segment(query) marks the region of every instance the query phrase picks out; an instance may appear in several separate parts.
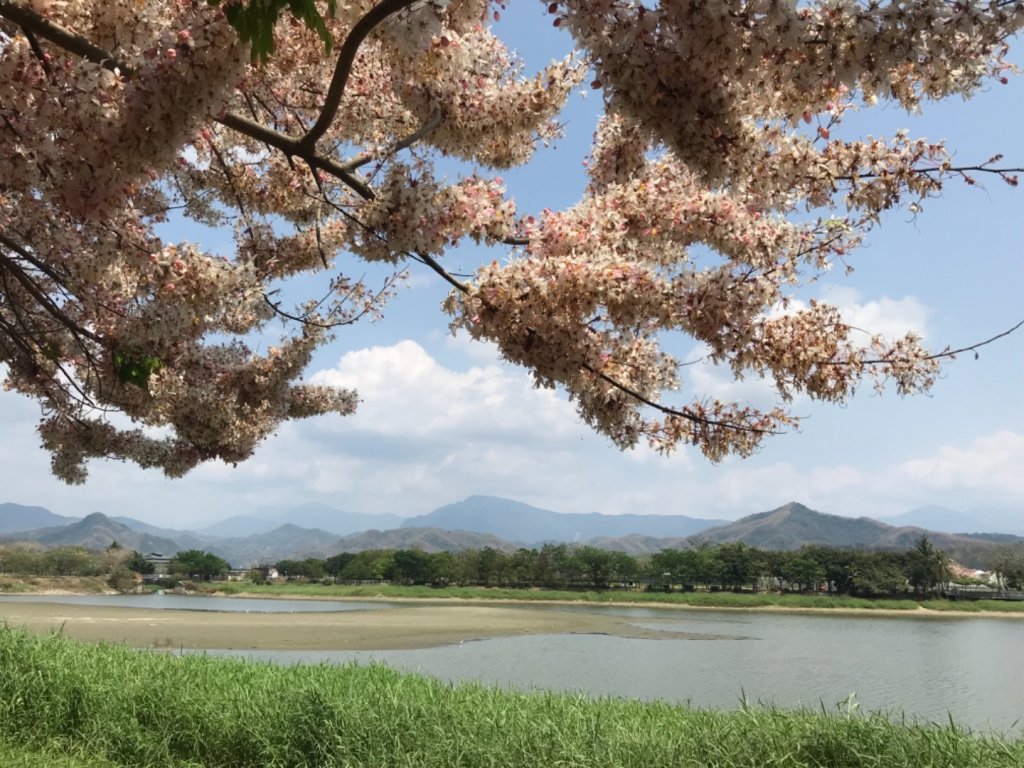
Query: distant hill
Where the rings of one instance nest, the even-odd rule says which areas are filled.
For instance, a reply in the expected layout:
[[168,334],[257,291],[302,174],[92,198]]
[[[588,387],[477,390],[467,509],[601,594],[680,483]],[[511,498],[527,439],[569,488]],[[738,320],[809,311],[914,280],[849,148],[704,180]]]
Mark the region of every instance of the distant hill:
[[18,535],[48,547],[71,546],[80,546],[94,550],[103,550],[115,541],[127,550],[137,550],[144,553],[153,552],[172,554],[180,550],[179,544],[171,539],[138,532],[99,513],[93,513],[84,518],[63,526],[40,529]]
[[816,512],[799,503],[791,502],[775,510],[751,515],[726,525],[702,531],[698,538],[718,543],[739,542],[769,550],[795,550],[807,544],[823,544],[836,547],[861,547],[870,548],[877,545],[891,527],[870,518],[851,518]]
[[337,543],[337,551],[356,552],[374,549],[418,549],[430,553],[443,551],[452,552],[489,547],[498,550],[509,552],[516,551],[518,545],[493,535],[466,531],[454,531],[435,528],[418,528],[405,527],[398,529],[383,531],[367,531],[342,538]]
[[462,501],[443,506],[427,514],[409,518],[402,522],[402,527],[428,527],[456,531],[471,531],[491,534],[513,542],[534,543],[546,541],[580,542],[601,537],[620,537],[634,535],[657,537],[685,537],[723,523],[719,520],[692,518],[680,515],[646,515],[628,514],[616,515],[560,513],[535,507],[508,499],[486,496],[472,496]]
[[177,552],[191,549],[204,549],[210,538],[199,535],[195,531],[170,529],[152,525],[129,517],[115,516],[108,519],[127,527],[134,531],[156,537],[171,540],[176,544]]
[[907,550],[923,535],[927,535],[936,546],[964,565],[985,568],[993,552],[1000,546],[1024,543],[1024,538],[1003,534],[948,534],[910,526],[896,527],[868,518],[849,518],[816,512],[794,501],[775,510],[748,516],[727,525],[705,531],[690,540],[695,541],[705,539],[716,543],[741,542],[767,550],[795,550],[810,544],[878,550]]
[[1,503],[0,508],[0,535],[32,530],[47,527],[62,526],[80,519],[55,514],[44,508],[36,506],[27,506],[11,503]]
[[958,511],[934,505],[914,509],[897,516],[881,518],[881,521],[894,526],[913,526],[946,533],[978,533],[997,532],[1024,535],[1024,510],[1013,511],[1004,509],[982,508],[969,511]]
[[201,535],[219,538],[226,537],[232,538],[245,537],[260,534],[268,533],[281,524],[249,515],[236,515],[220,521],[212,525],[202,528],[197,532]]
[[604,550],[622,552],[635,556],[655,553],[665,549],[686,549],[693,545],[693,539],[700,539],[700,534],[690,537],[680,537],[660,538],[633,534],[628,536],[618,537],[598,537],[584,541],[583,544]]
[[202,529],[200,533],[211,536],[226,537],[236,537],[267,533],[282,525],[294,525],[311,529],[319,529],[338,536],[343,536],[367,530],[397,528],[404,519],[392,514],[368,514],[347,512],[328,505],[309,503],[282,510],[277,508],[263,507],[250,514],[234,516]]
[[206,547],[207,550],[222,557],[236,567],[246,567],[258,564],[271,563],[281,559],[304,559],[310,557],[325,558],[342,551],[338,545],[338,537],[324,530],[303,528],[297,525],[287,524],[268,532],[242,537],[211,540]]

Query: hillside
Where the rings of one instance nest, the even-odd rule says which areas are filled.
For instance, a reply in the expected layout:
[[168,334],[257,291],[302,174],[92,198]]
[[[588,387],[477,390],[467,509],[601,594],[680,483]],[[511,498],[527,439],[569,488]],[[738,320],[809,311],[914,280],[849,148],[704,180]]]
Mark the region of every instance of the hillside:
[[181,549],[177,543],[171,539],[138,532],[99,513],[93,513],[82,519],[63,526],[39,529],[19,535],[19,538],[33,541],[48,547],[71,546],[79,546],[94,550],[103,550],[115,541],[124,549],[142,552],[161,552],[165,554],[173,554]]
[[648,515],[628,514],[616,515],[560,513],[535,507],[508,499],[486,496],[471,496],[465,500],[440,507],[427,514],[406,519],[402,524],[403,528],[414,527],[426,527],[491,534],[510,541],[532,544],[545,541],[580,542],[600,537],[613,538],[634,535],[656,537],[685,537],[722,523],[718,520],[692,518],[680,515]]
[[280,559],[304,559],[309,557],[326,558],[339,552],[338,537],[324,530],[303,528],[297,525],[287,524],[278,527],[271,531],[242,537],[209,540],[207,550],[227,560],[235,567],[246,567],[257,564],[272,563]]
[[910,526],[894,527],[869,518],[848,518],[817,512],[794,501],[777,509],[745,517],[730,524],[704,531],[690,541],[707,540],[717,543],[740,542],[768,550],[795,550],[810,544],[878,550],[907,550],[923,535],[927,535],[936,546],[964,565],[985,568],[993,552],[1000,546],[1024,544],[1024,539],[1006,534],[947,534]]
[[36,506],[27,506],[11,503],[1,503],[0,508],[0,536],[48,527],[62,526],[79,519],[55,514],[44,508]]
[[729,524],[702,531],[697,538],[719,543],[741,542],[767,550],[794,550],[808,544],[823,544],[836,547],[856,547],[875,548],[892,528],[871,518],[850,518],[816,512],[799,503],[791,502],[777,509],[748,516]]

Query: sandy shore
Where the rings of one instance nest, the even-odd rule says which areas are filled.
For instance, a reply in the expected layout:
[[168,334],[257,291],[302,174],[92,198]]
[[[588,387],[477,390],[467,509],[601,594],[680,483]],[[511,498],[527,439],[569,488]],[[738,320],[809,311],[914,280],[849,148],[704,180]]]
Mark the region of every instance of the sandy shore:
[[283,599],[294,600],[393,603],[417,603],[436,606],[498,606],[505,605],[528,606],[565,606],[588,607],[598,610],[603,607],[655,609],[669,611],[730,612],[761,612],[834,616],[925,618],[981,618],[1024,619],[1024,611],[1007,611],[935,610],[921,606],[915,609],[799,607],[783,605],[719,606],[692,605],[678,602],[633,601],[538,600],[507,598],[495,599],[473,598],[414,598],[379,595],[373,596],[360,596],[291,594],[283,593],[276,595],[261,593],[238,592],[230,594],[210,593],[210,597],[250,599]]
[[[504,636],[535,634],[600,634],[631,638],[722,639],[721,635],[698,634],[637,627],[626,617],[575,612],[475,604],[447,605],[427,604],[389,608],[325,613],[234,613],[20,602],[0,604],[0,618],[11,626],[24,626],[36,632],[60,631],[79,640],[120,642],[136,647],[287,650],[374,650],[422,648]],[[645,618],[645,625],[658,622]]]

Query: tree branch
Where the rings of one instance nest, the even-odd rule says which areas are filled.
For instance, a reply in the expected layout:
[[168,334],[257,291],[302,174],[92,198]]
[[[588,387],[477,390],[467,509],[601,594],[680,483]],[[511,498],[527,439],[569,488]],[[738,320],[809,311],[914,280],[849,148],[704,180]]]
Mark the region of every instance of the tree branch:
[[387,148],[380,153],[364,152],[345,163],[341,166],[349,171],[353,171],[364,165],[382,157],[394,154],[411,146],[438,128],[443,122],[443,115],[439,112],[433,115],[421,128]]
[[324,135],[337,113],[355,57],[361,44],[374,28],[385,21],[388,17],[409,7],[420,0],[384,0],[362,17],[352,28],[342,46],[320,115],[315,123],[300,141],[299,146],[302,150],[312,153],[318,140]]
[[0,0],[0,16],[9,20],[68,51],[97,64],[111,71],[130,77],[132,73],[131,68],[114,58],[111,54],[82,37],[59,25],[55,24],[26,6],[10,0]]
[[[299,157],[311,166],[324,171],[337,178],[366,200],[374,200],[375,194],[369,186],[341,164],[329,158],[317,154],[312,147],[303,145],[288,135],[236,114],[228,113],[222,116],[214,116],[213,120],[229,128],[275,148],[289,156]],[[0,0],[0,17],[5,18],[72,53],[128,77],[132,74],[131,68],[111,54],[82,37],[44,18],[27,7],[9,0]]]
[[98,343],[104,343],[104,339],[100,336],[76,323],[37,286],[30,276],[23,271],[16,261],[5,254],[0,253],[0,268],[11,274],[40,305],[44,308],[47,313],[66,327],[76,335],[80,335]]
[[222,116],[212,118],[218,123],[277,149],[289,157],[298,157],[312,167],[322,170],[337,178],[366,200],[373,200],[376,196],[372,188],[337,161],[318,155],[313,151],[300,146],[299,142],[286,134],[269,128],[250,119],[233,113],[228,113]]

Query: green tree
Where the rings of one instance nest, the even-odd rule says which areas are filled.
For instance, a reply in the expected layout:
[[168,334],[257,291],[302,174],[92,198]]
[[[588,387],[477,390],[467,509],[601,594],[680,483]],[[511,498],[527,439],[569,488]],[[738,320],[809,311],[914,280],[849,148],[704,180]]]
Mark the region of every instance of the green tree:
[[707,588],[716,583],[721,583],[724,579],[724,573],[725,565],[721,555],[721,548],[715,546],[704,539],[691,551],[693,553],[686,556],[687,568],[690,568],[694,582],[702,584]]
[[1021,550],[1003,546],[997,553],[993,560],[991,568],[996,575],[1000,588],[1004,589],[1019,590],[1024,589],[1024,555]]
[[519,548],[509,559],[508,577],[510,583],[514,586],[526,587],[537,584],[536,578],[539,554],[536,549]]
[[92,576],[99,575],[102,571],[95,555],[81,547],[61,547],[47,551],[42,558],[43,571],[46,575],[63,576]]
[[346,566],[353,561],[356,557],[355,553],[343,552],[327,558],[324,563],[324,567],[326,574],[336,578],[341,578]]
[[42,553],[31,550],[24,547],[13,547],[0,550],[0,572],[20,575],[43,575],[44,569]]
[[734,589],[741,589],[747,585],[756,586],[764,570],[765,563],[761,552],[755,548],[749,546],[742,542],[731,542],[720,545],[717,555],[722,563],[722,583]]
[[429,573],[429,581],[434,584],[445,585],[458,583],[460,571],[458,558],[452,552],[439,552],[430,556]]
[[789,556],[783,562],[782,569],[783,577],[790,587],[802,592],[815,589],[818,584],[826,580],[826,569],[812,556],[801,553],[797,554],[785,553]]
[[906,579],[917,593],[927,594],[935,592],[949,579],[949,559],[943,551],[936,548],[929,537],[922,535],[916,541],[914,545],[907,554],[906,561]]
[[426,584],[430,579],[430,556],[422,551],[413,549],[402,549],[394,552],[393,557],[393,567],[391,577],[393,581],[410,584]]
[[124,562],[124,567],[133,572],[144,575],[154,573],[155,567],[150,561],[146,560],[144,556],[137,551],[133,551],[129,557]]
[[221,558],[211,553],[193,549],[177,553],[169,562],[168,568],[170,573],[206,581],[225,574],[231,569],[229,563]]
[[590,546],[584,546],[576,549],[575,556],[580,564],[583,580],[599,589],[607,589],[611,566],[611,556],[609,552]]

